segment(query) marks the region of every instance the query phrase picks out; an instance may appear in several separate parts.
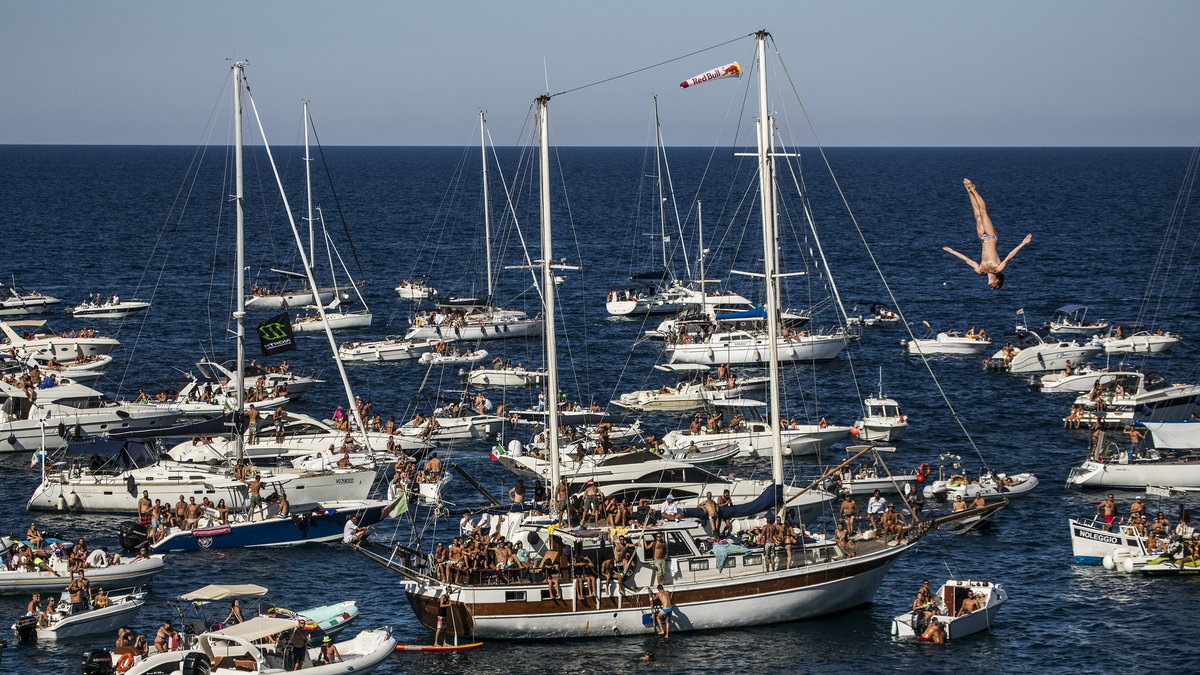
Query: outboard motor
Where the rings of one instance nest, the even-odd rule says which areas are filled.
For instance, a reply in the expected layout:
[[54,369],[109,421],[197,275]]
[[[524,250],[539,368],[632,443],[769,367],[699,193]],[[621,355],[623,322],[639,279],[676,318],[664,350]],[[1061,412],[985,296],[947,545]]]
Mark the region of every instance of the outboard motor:
[[112,657],[109,651],[104,649],[97,648],[88,650],[84,653],[82,660],[82,675],[115,675],[115,670],[112,661]]
[[180,675],[209,675],[211,670],[211,660],[206,654],[199,652],[190,652],[180,661]]
[[127,551],[135,551],[140,549],[141,547],[150,545],[151,541],[148,526],[136,521],[130,521],[119,524],[118,528],[118,536],[121,546]]
[[14,627],[20,642],[30,642],[36,640],[37,634],[37,625],[38,621],[37,617],[31,616],[23,616],[16,620]]

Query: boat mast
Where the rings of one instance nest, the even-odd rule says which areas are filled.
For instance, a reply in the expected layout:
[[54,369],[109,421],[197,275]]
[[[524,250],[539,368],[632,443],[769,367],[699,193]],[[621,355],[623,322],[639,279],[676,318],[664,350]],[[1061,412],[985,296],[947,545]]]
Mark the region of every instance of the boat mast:
[[765,43],[769,33],[760,30],[756,34],[759,83],[758,151],[764,256],[764,274],[767,321],[770,394],[768,420],[772,435],[772,479],[778,486],[783,484],[782,436],[780,426],[780,386],[778,348],[779,331],[777,258],[778,252],[776,232],[776,210],[774,186],[774,167],[771,152],[772,121],[768,115],[767,81],[765,71]]
[[490,219],[487,148],[486,139],[486,129],[485,110],[480,110],[481,149],[483,209],[486,259],[486,280],[487,288],[486,303],[489,308],[492,304],[493,288],[492,254],[490,242]]
[[668,259],[668,249],[667,245],[668,239],[666,228],[665,213],[666,198],[664,194],[662,158],[664,152],[663,147],[659,115],[656,95],[652,96],[656,139],[656,171],[658,203],[660,218],[660,242],[662,261],[662,269],[669,274]]
[[705,258],[707,252],[704,246],[703,231],[702,202],[697,201],[698,244],[699,252],[698,260],[700,281],[699,282],[701,298],[701,303],[700,308],[702,316],[706,316],[707,297],[706,293]]
[[233,66],[234,86],[233,101],[234,109],[236,236],[236,300],[234,313],[236,342],[236,399],[237,403],[234,430],[236,454],[238,465],[242,464],[244,452],[244,439],[239,427],[244,406],[245,394],[244,388],[245,370],[244,328],[245,304],[244,210],[242,106],[241,96],[244,76],[244,61],[236,61]]
[[[312,159],[310,155],[309,130],[310,121],[308,109],[308,99],[303,101],[303,117],[305,152],[304,158],[306,174],[307,215],[309,242],[309,259],[314,261],[315,251],[315,246],[311,175],[311,165]],[[314,301],[319,304],[321,300],[317,296]]]
[[558,380],[556,346],[555,313],[555,291],[552,246],[552,231],[551,226],[548,127],[547,110],[549,96],[542,96],[536,99],[536,110],[540,139],[539,162],[541,241],[541,267],[543,287],[544,309],[546,317],[544,333],[546,354],[548,415],[546,428],[550,467],[549,492],[553,495],[560,481],[558,398]]

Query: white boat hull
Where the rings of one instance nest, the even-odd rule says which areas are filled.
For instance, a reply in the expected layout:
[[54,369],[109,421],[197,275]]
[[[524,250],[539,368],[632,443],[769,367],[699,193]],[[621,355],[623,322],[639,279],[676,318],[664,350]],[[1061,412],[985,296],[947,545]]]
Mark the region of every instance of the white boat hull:
[[142,312],[150,308],[150,303],[141,301],[128,301],[115,304],[97,305],[83,305],[77,306],[67,311],[76,319],[106,318],[113,319],[122,319]]
[[[249,309],[276,309],[293,308],[315,304],[313,292],[299,292],[293,293],[246,296],[245,307]],[[322,305],[328,305],[335,297],[335,291],[323,291],[319,293]]]
[[438,340],[418,340],[414,341],[398,338],[390,338],[384,340],[360,343],[350,347],[342,347],[337,354],[340,360],[347,362],[372,362],[410,360],[419,358],[424,354],[434,352]]
[[[349,328],[369,327],[374,319],[370,312],[352,312],[348,313],[334,312],[326,312],[326,319],[333,330]],[[319,332],[324,331],[324,323],[318,318],[317,320],[293,322],[292,326],[294,331],[301,332]]]
[[[1093,345],[1079,345],[1071,343],[1056,344],[1052,343],[1028,347],[1017,352],[1006,368],[1012,373],[1031,373],[1066,370],[1068,360],[1076,365],[1089,361],[1102,351],[1101,347]],[[1004,363],[1006,357],[1001,350],[992,356],[993,361]]]
[[[132,562],[128,559],[121,564],[102,568],[92,568],[87,571],[87,576],[94,588],[126,588],[148,585],[155,576],[164,569],[163,555],[156,555],[140,561]],[[0,569],[0,594],[24,594],[36,592],[62,592],[70,582],[70,576],[64,563],[59,570],[60,577],[46,571],[28,572],[14,572]]]
[[951,336],[941,332],[935,338],[917,339],[903,343],[906,353],[912,355],[962,355],[975,356],[984,353],[992,343],[988,340],[984,340],[962,336]]
[[[707,365],[734,364],[755,364],[766,363],[770,354],[768,341],[765,337],[751,340],[723,342],[686,343],[668,345],[664,352],[670,363],[693,363]],[[776,351],[780,362],[807,361],[825,361],[835,359],[844,349],[849,338],[845,336],[824,336],[818,335],[778,341]]]
[[[52,627],[37,630],[38,639],[51,640],[68,639],[91,635],[114,633],[121,627],[131,622],[145,603],[145,599],[136,599],[75,615],[68,616]],[[89,580],[91,574],[89,569]]]
[[1067,480],[1068,484],[1083,487],[1120,488],[1140,489],[1149,486],[1165,486],[1181,488],[1200,488],[1200,464],[1188,462],[1153,462],[1135,461],[1124,463],[1119,461],[1103,463],[1088,459],[1072,469]]
[[520,319],[516,320],[490,323],[469,323],[462,327],[446,326],[412,326],[404,337],[410,340],[455,340],[468,341],[489,340],[541,336],[543,327],[541,319]]
[[[704,448],[709,446],[736,443],[740,446],[739,456],[752,457],[769,457],[772,450],[773,436],[769,429],[753,429],[742,432],[694,433],[684,430],[669,431],[663,438],[663,443],[669,448],[687,448],[693,440],[698,447]],[[851,427],[843,426],[800,425],[799,429],[786,429],[782,431],[783,455],[805,455],[823,452],[849,435]]]
[[1143,550],[1143,539],[1130,527],[1115,527],[1112,532],[1105,530],[1098,521],[1089,521],[1070,519],[1068,521],[1071,536],[1072,550],[1074,562],[1082,564],[1101,564],[1104,558],[1120,548],[1131,549],[1137,551]]
[[[945,628],[947,641],[958,639],[977,633],[990,630],[995,622],[997,612],[1008,597],[1003,587],[986,584],[986,592],[989,596],[984,607],[964,615],[938,614],[933,615]],[[895,617],[892,626],[892,634],[897,637],[916,637],[916,612],[911,612]],[[952,581],[947,583],[970,584],[982,586],[981,582],[963,581],[959,582]]]
[[1181,340],[1177,337],[1171,336],[1145,335],[1135,335],[1128,338],[1120,339],[1110,339],[1104,340],[1103,350],[1109,354],[1158,354],[1168,352]]
[[543,371],[539,371],[504,369],[475,369],[468,374],[467,381],[471,386],[480,387],[536,387],[547,381],[547,374]]

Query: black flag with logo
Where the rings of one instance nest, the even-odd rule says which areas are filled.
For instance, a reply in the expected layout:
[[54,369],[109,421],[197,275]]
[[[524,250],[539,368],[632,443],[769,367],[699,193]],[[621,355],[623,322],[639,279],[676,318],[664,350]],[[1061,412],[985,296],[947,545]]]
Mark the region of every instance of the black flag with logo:
[[257,328],[263,355],[269,356],[297,349],[296,343],[293,334],[289,315],[285,312],[268,319]]

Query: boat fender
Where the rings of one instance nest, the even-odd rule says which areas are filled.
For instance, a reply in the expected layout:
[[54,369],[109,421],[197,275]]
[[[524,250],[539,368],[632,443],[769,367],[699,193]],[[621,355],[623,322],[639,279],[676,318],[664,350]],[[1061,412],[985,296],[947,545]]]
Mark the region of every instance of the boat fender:
[[1132,556],[1125,559],[1122,563],[1122,570],[1127,574],[1131,574],[1135,572],[1135,562]]
[[1113,554],[1109,553],[1104,555],[1102,559],[1102,566],[1107,570],[1115,570],[1116,567]]
[[65,497],[61,493],[57,500],[56,504],[57,510],[61,511],[65,511],[67,508],[67,502]]

